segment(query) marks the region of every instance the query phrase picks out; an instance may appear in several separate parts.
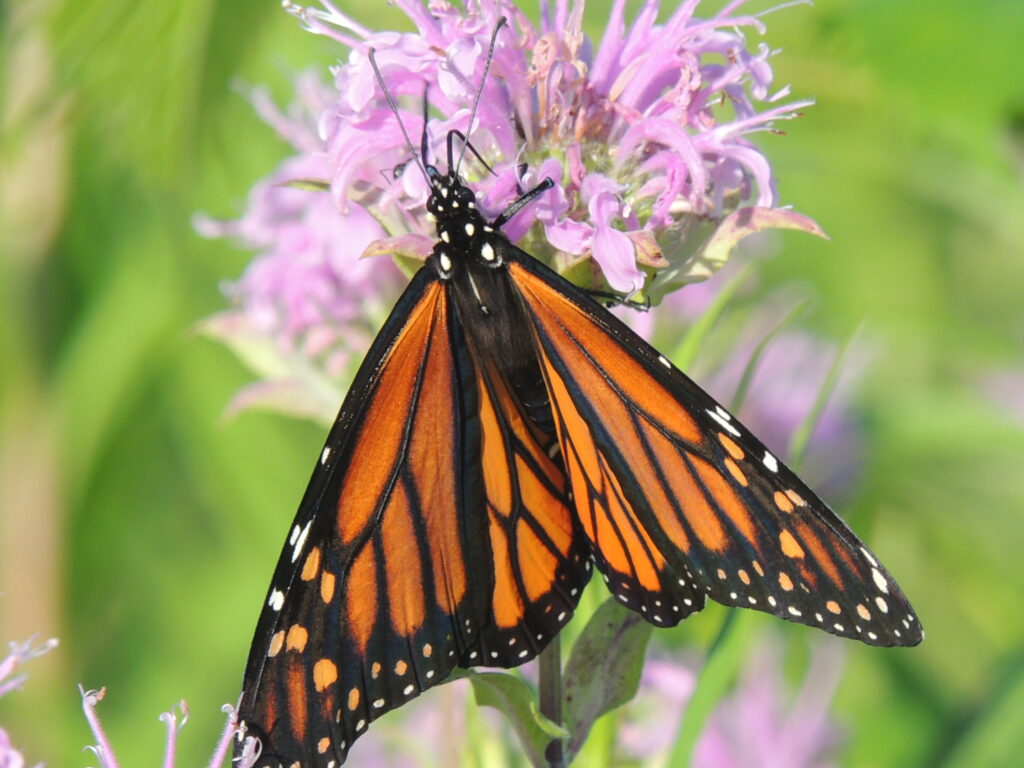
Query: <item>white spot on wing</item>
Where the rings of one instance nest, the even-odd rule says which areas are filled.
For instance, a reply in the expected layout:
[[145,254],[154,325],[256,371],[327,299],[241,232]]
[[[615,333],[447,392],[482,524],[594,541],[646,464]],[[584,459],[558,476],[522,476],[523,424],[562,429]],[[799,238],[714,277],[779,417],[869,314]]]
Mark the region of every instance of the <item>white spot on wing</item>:
[[465,231],[466,235],[472,237],[475,233],[475,228],[474,224],[466,222],[465,227]]
[[872,576],[875,584],[878,589],[886,595],[888,592],[888,585],[884,577],[877,568],[872,568]]
[[706,409],[706,411],[722,428],[737,437],[739,437],[740,433],[727,419],[722,417],[719,413],[710,409]]
[[670,362],[667,358],[662,355],[658,355],[658,360],[661,364],[667,368],[671,368]]
[[283,606],[284,598],[283,592],[275,588],[272,592],[268,601],[268,605],[275,611],[280,611]]
[[863,547],[861,547],[861,551],[871,564],[873,566],[878,566],[878,563],[872,555]]
[[307,538],[312,521],[311,519],[306,524],[294,543],[291,561],[295,562],[301,553]]
[[320,464],[324,465],[329,457],[331,450],[329,446],[325,446],[321,455]]
[[763,460],[762,460],[765,467],[775,474],[778,470],[778,464],[777,460],[771,453],[766,451]]
[[720,406],[716,405],[715,411],[724,419],[731,422],[731,415]]

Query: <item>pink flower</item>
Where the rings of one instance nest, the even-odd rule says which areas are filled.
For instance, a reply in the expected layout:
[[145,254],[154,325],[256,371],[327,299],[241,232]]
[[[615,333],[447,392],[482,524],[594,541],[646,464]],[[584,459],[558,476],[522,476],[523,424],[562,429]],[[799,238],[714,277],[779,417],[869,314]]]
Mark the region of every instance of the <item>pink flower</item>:
[[[309,77],[299,80],[299,108],[283,115],[258,91],[254,99],[261,115],[295,146],[295,155],[252,192],[247,212],[237,222],[198,221],[203,234],[235,237],[259,254],[239,281],[227,288],[238,309],[214,323],[214,331],[251,360],[259,356],[269,387],[246,392],[245,404],[260,402],[329,417],[333,412],[306,397],[325,383],[309,384],[310,369],[332,383],[346,379],[351,359],[363,351],[402,280],[387,259],[358,257],[391,253],[422,260],[436,236],[426,214],[427,188],[375,78],[368,56],[372,48],[388,88],[398,101],[401,119],[414,138],[423,130],[422,103],[426,92],[432,112],[427,127],[430,160],[445,166],[447,136],[453,128],[467,135],[495,173],[488,174],[469,152],[459,170],[472,181],[482,212],[495,217],[523,189],[549,177],[556,185],[504,225],[506,236],[560,271],[589,258],[598,266],[591,286],[628,294],[642,289],[656,303],[668,291],[711,275],[744,235],[770,226],[820,232],[811,220],[778,207],[769,161],[749,139],[810,102],[784,102],[788,89],[772,90],[771,49],[763,43],[751,51],[744,34],[765,32],[757,16],[740,14],[741,0],[705,20],[695,16],[697,1],[684,2],[659,25],[658,3],[652,0],[627,25],[623,0],[614,1],[604,35],[595,45],[582,32],[584,2],[541,3],[542,21],[537,27],[508,0],[480,0],[463,8],[440,1],[396,0],[416,28],[410,33],[371,31],[330,3],[305,8],[286,1],[285,6],[309,31],[332,38],[349,51],[325,87]],[[491,34],[502,16],[510,22],[500,33],[474,126],[468,126],[470,108],[481,82]],[[275,356],[254,355],[239,338],[255,334],[275,340]]]

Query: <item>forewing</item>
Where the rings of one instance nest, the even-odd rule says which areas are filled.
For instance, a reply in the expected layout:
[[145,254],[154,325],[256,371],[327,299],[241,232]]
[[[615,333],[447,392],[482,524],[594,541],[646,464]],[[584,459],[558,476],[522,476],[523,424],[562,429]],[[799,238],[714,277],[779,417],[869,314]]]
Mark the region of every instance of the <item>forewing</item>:
[[476,378],[445,286],[426,268],[414,278],[366,358],[332,430],[302,502],[276,570],[256,632],[244,680],[240,719],[263,743],[259,766],[341,764],[351,744],[371,721],[444,679],[477,642],[476,635],[488,619],[492,572],[478,563],[489,561],[483,514],[484,490],[479,467],[480,438]]
[[[811,490],[722,407],[631,330],[571,284],[519,251],[506,255],[510,271],[527,307],[551,398],[578,514],[613,593],[656,625],[672,623],[701,604],[687,605],[687,590],[695,587],[720,603],[757,609],[874,645],[914,645],[923,638],[921,627],[900,588],[858,538]],[[675,585],[685,591],[665,593]]]

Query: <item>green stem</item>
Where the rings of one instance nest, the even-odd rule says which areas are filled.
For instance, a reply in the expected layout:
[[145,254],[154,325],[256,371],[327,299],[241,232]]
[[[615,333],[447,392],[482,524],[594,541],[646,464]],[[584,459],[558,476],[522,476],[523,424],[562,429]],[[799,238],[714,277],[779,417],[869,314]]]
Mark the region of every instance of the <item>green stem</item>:
[[[562,726],[562,705],[563,693],[562,689],[561,648],[560,636],[556,636],[539,656],[539,705],[541,714],[549,720],[558,725]],[[564,747],[561,739],[553,739],[545,752],[549,768],[564,768]]]

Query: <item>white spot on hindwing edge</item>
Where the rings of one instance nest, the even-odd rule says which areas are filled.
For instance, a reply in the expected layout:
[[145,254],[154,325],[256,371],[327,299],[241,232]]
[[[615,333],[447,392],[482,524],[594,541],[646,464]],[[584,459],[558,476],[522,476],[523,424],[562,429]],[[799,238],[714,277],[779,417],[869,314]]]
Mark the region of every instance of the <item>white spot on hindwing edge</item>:
[[331,452],[330,446],[325,446],[322,452],[320,462],[321,465],[324,465],[329,457]]

